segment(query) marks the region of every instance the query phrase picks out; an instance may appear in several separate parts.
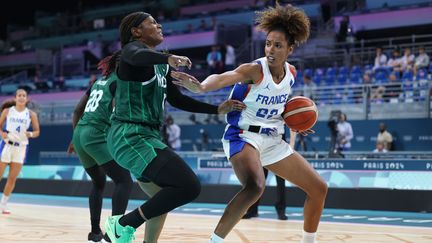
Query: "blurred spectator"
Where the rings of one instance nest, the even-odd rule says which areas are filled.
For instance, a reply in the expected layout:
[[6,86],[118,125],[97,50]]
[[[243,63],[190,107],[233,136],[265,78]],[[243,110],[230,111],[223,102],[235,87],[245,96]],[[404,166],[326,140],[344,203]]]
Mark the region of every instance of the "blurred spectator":
[[235,50],[233,46],[229,44],[225,44],[225,54],[224,71],[229,71],[233,70],[236,64],[236,57]]
[[377,143],[382,143],[384,148],[389,151],[392,150],[393,137],[392,136],[386,129],[386,127],[385,123],[380,123],[379,126],[379,132],[377,136]]
[[385,153],[389,151],[385,148],[383,143],[381,142],[377,142],[376,144],[376,148],[372,151],[375,153]]
[[34,84],[37,90],[41,91],[42,92],[47,92],[49,89],[48,83],[44,80],[41,77],[40,67],[37,66],[36,68],[35,75],[33,79]]
[[339,120],[337,124],[338,137],[337,140],[337,147],[339,151],[346,151],[350,150],[351,146],[351,142],[350,142],[353,137],[353,132],[351,124],[347,121],[347,117],[345,113],[341,113],[339,117]]
[[209,135],[207,131],[202,128],[200,129],[201,139],[201,151],[208,151],[209,149]]
[[53,82],[53,88],[56,89],[63,91],[65,90],[65,80],[64,76],[60,76],[56,78],[55,79]]
[[399,71],[403,72],[408,70],[412,70],[414,65],[415,56],[411,53],[411,49],[409,47],[405,47],[407,48],[404,48],[404,54],[401,59],[401,70]]
[[382,48],[381,47],[377,47],[376,50],[376,54],[373,68],[374,72],[377,68],[383,68],[387,66],[387,56],[382,52]]
[[419,69],[426,68],[428,67],[430,63],[430,59],[428,55],[425,51],[425,47],[421,46],[420,48],[419,46],[419,53],[417,57],[415,59],[413,71],[414,73],[414,77],[416,77]]
[[204,31],[208,30],[207,24],[205,20],[206,19],[202,19],[200,23],[200,25],[199,25],[197,30],[200,31]]
[[369,71],[365,71],[363,74],[363,84],[371,84],[372,82],[371,72]]
[[307,74],[304,74],[303,77],[303,81],[304,83],[302,89],[302,95],[309,98],[313,100],[316,99],[316,92],[317,86],[313,81],[311,77]]
[[191,23],[187,24],[187,26],[185,32],[186,33],[190,33],[194,32],[194,29],[192,24]]
[[396,47],[393,51],[392,56],[388,61],[386,66],[393,69],[393,71],[397,71],[400,72],[402,67],[401,59],[400,54],[400,50],[397,48]]
[[337,42],[342,43],[346,42],[346,38],[348,33],[349,23],[349,16],[343,16],[342,20],[340,21],[339,30],[336,37],[337,37]]
[[351,24],[350,23],[350,19],[348,15],[344,16],[340,22],[339,29],[337,36],[337,42],[341,44],[341,46],[345,48],[347,52],[349,52],[350,46],[354,43],[355,39],[354,35],[355,36],[353,28]]
[[209,70],[209,74],[221,73],[223,66],[222,59],[222,55],[220,51],[219,52],[219,48],[217,45],[213,45],[211,51],[207,54],[207,58],[206,58]]
[[167,115],[169,116],[166,119],[166,127],[167,145],[172,149],[176,151],[180,151],[181,149],[181,141],[180,137],[181,133],[181,129],[178,125],[174,123],[174,120],[172,116],[171,115]]
[[326,23],[330,20],[331,16],[331,7],[330,0],[320,0],[321,12],[322,18],[324,23]]
[[402,91],[401,84],[399,79],[400,73],[396,72],[392,72],[389,76],[389,82],[386,86],[384,90],[384,98],[386,101],[393,102],[397,102],[398,99],[400,94]]

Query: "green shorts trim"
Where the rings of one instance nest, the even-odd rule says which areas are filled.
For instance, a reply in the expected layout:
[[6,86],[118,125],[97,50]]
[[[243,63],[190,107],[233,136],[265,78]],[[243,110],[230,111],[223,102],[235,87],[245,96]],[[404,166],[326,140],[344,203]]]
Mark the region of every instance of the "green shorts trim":
[[114,159],[109,152],[106,140],[106,134],[104,131],[90,125],[77,125],[74,130],[72,142],[75,150],[84,168],[88,168],[92,167],[96,165],[102,165]]
[[154,149],[163,149],[167,147],[162,141],[161,135],[159,130],[141,125],[139,124],[114,122],[109,130],[107,140],[108,148],[117,163],[131,172],[136,178],[140,178],[143,172],[148,165],[157,155]]

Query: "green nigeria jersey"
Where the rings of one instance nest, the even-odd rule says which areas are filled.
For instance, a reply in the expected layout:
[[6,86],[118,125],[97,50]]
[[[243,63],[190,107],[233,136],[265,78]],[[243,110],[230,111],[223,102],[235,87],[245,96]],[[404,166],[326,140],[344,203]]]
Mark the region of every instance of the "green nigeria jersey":
[[113,82],[117,82],[118,78],[116,74],[112,73],[107,79],[99,79],[92,85],[88,101],[87,101],[84,112],[78,124],[79,125],[85,125],[89,124],[98,127],[104,128],[110,125],[110,115],[111,117],[113,107],[112,106],[113,95],[111,93],[110,87]]
[[155,76],[150,80],[142,82],[122,80],[118,79],[115,100],[115,107],[113,117],[114,120],[136,123],[140,123],[159,126],[163,123],[165,99],[166,99],[166,91],[167,83],[166,76],[169,70],[169,66],[166,64],[154,65]]

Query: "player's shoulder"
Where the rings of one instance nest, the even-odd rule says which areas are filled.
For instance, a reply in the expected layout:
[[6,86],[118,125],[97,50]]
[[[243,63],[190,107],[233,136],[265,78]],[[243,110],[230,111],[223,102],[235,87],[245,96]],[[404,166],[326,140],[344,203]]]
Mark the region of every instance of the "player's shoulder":
[[296,77],[297,73],[297,70],[295,66],[287,62],[288,67],[293,76]]
[[8,115],[11,108],[11,107],[7,108],[6,108],[2,110],[2,114]]

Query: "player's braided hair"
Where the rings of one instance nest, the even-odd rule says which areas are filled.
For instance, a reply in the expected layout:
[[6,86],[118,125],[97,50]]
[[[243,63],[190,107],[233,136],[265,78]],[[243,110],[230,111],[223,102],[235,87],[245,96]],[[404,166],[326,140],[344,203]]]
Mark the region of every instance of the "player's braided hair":
[[101,70],[102,74],[102,75],[105,79],[109,77],[110,74],[114,71],[117,66],[118,62],[119,62],[120,58],[121,51],[119,50],[117,51],[111,55],[104,58],[98,63],[98,70]]
[[278,2],[275,7],[271,7],[265,10],[256,12],[257,14],[256,22],[259,29],[265,31],[267,34],[272,31],[276,30],[284,32],[289,45],[298,45],[304,42],[308,39],[310,32],[310,21],[308,17],[302,9],[293,6],[289,4],[282,7]]
[[[135,12],[129,14],[123,18],[119,26],[120,38],[121,47],[124,47],[125,45],[133,40],[133,35],[132,37],[131,29],[138,26],[145,19],[151,15],[144,12]],[[103,58],[98,64],[98,69],[102,71],[102,75],[106,78],[115,70],[119,61],[120,57],[121,51],[116,51],[113,55]]]

